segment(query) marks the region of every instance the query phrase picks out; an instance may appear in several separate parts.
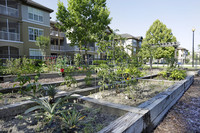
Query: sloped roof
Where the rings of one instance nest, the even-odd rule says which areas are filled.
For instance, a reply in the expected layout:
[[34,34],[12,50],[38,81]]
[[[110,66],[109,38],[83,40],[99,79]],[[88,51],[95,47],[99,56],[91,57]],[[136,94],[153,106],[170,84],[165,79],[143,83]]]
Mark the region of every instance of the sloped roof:
[[127,33],[123,34],[118,34],[123,38],[131,39],[142,40],[144,38],[141,36],[136,37],[131,35]]
[[189,51],[187,49],[182,47],[180,47],[176,48],[182,50],[186,50]]
[[28,5],[38,8],[42,10],[44,10],[50,13],[54,11],[55,10],[53,10],[38,3],[33,1],[34,0],[21,0],[22,2]]

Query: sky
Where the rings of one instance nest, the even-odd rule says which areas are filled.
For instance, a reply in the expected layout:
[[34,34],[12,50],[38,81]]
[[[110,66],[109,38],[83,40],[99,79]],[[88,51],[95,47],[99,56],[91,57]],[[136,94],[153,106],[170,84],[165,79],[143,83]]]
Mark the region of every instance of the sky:
[[[110,26],[113,30],[118,29],[120,34],[125,33],[130,34],[134,36],[141,36],[145,37],[146,32],[153,23],[154,21],[158,19],[165,24],[167,28],[171,29],[173,34],[177,39],[177,41],[181,43],[180,47],[183,47],[191,51],[192,49],[192,28],[195,28],[194,37],[194,48],[196,52],[198,49],[198,44],[200,44],[200,0],[107,0],[107,6],[110,12],[110,16],[112,19]],[[41,4],[54,10],[54,12],[50,14],[52,20],[56,20],[57,4],[58,0],[33,0],[36,2]],[[67,8],[67,0],[59,0],[63,2]]]

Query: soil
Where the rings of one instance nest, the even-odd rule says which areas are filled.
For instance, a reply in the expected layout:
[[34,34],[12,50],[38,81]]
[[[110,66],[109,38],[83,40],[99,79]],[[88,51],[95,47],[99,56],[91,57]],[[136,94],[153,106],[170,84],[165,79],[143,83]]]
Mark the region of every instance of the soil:
[[153,75],[157,74],[163,70],[157,69],[148,70],[150,69],[146,70],[142,70],[142,74],[143,72],[144,76]]
[[[12,93],[0,94],[0,107],[3,106],[10,104],[11,104],[24,101],[29,100],[32,98],[32,97],[24,95],[21,94],[16,92],[17,93]],[[82,82],[77,84],[79,85],[76,88],[73,84],[72,87],[68,87],[65,85],[63,85],[55,88],[59,91],[67,91],[67,92],[76,90],[80,89],[84,89],[85,88],[94,86],[98,84],[98,81],[93,81],[92,80],[91,85],[85,85],[85,81]]]
[[66,127],[67,123],[62,122],[62,116],[58,116],[54,118],[53,122],[49,125],[47,122],[43,121],[45,119],[41,117],[34,117],[34,114],[23,115],[19,115],[17,116],[4,119],[0,119],[0,126],[1,132],[18,133],[33,133],[37,132],[46,133],[58,133],[67,132],[74,133],[72,132],[87,133],[91,133],[96,132],[100,130],[104,127],[108,125],[111,121],[113,121],[119,117],[119,116],[101,112],[101,110],[99,109],[94,109],[85,107],[77,108],[79,109],[76,108],[84,118],[81,120],[79,122],[76,126],[77,128],[70,130]]
[[31,97],[29,96],[23,96],[22,94],[16,93],[6,93],[8,94],[4,94],[0,95],[0,107],[3,106],[10,104],[11,104],[24,101],[31,99]]
[[194,82],[191,86],[184,94],[181,98],[170,110],[164,119],[157,127],[154,131],[154,133],[181,133],[185,132],[196,133],[200,133],[200,77],[195,77]]
[[155,82],[141,81],[134,85],[124,88],[114,89],[106,90],[96,93],[89,95],[89,97],[106,101],[113,103],[122,104],[133,106],[137,106],[142,103],[153,97],[164,90],[171,86],[171,85],[175,83]]

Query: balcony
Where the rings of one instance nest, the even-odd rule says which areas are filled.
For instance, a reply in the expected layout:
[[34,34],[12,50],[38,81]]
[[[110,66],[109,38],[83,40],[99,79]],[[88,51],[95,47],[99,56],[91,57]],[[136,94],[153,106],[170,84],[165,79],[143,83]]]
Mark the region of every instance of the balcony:
[[17,41],[20,41],[20,34],[18,33],[10,32],[0,31],[0,39],[3,40]]
[[12,7],[7,7],[3,5],[0,5],[0,14],[2,14],[14,17],[19,17],[19,9],[11,8]]
[[59,32],[54,30],[51,30],[50,35],[52,36],[56,36],[57,38],[59,34],[59,37],[65,37],[65,34],[63,32]]
[[65,47],[64,46],[60,46],[60,49],[58,45],[51,45],[51,50],[54,51],[66,51]]

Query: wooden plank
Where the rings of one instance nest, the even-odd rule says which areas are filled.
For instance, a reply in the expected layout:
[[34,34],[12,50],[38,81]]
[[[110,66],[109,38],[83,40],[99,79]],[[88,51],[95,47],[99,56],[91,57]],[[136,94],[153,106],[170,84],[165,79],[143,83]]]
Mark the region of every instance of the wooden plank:
[[127,113],[114,121],[109,124],[111,125],[109,125],[97,133],[120,133],[124,132],[131,133],[138,132],[136,133],[142,132],[143,128],[143,121],[142,117],[143,115],[130,112]]
[[106,107],[113,108],[118,110],[122,110],[127,112],[131,112],[140,114],[144,114],[148,112],[148,110],[143,109],[135,107],[133,107],[126,105],[118,104],[105,101],[101,100],[88,97],[76,94],[71,95],[74,96],[81,100],[87,101],[91,103],[93,103],[97,105],[101,105],[102,107]]

